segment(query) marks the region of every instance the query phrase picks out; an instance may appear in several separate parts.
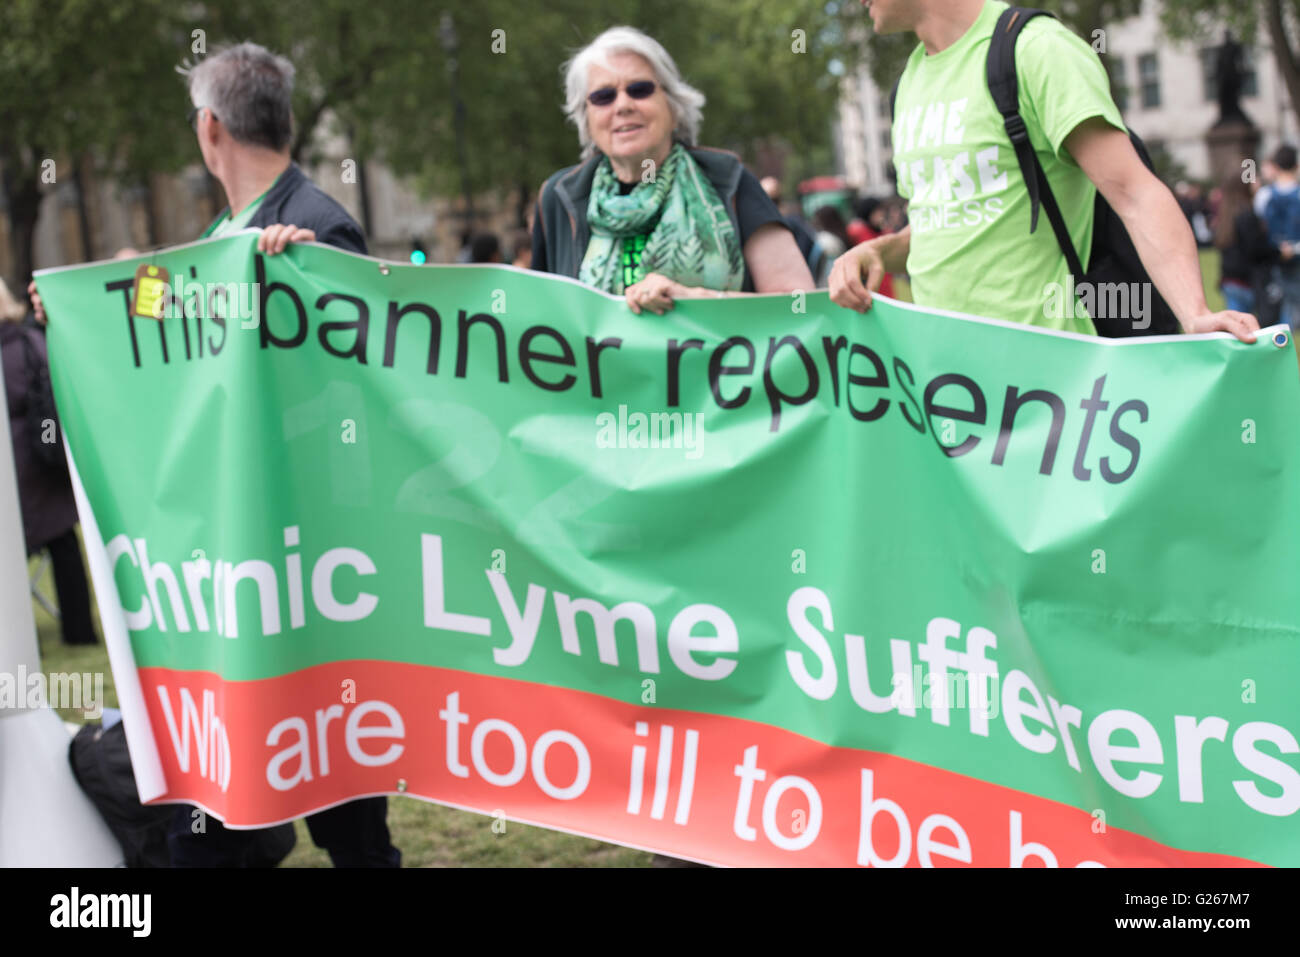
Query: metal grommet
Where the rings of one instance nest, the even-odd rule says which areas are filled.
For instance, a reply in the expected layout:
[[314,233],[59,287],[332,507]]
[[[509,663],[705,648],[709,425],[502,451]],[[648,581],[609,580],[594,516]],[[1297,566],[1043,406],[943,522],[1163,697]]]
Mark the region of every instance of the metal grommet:
[[400,792],[405,792],[407,789],[407,783],[406,779],[402,778],[397,780],[397,790]]
[[1289,338],[1287,331],[1277,331],[1272,337],[1272,341],[1275,346],[1279,348],[1283,348],[1288,344]]
[[382,275],[386,276],[390,274],[390,270],[389,266],[385,263],[380,262],[379,265],[379,270]]

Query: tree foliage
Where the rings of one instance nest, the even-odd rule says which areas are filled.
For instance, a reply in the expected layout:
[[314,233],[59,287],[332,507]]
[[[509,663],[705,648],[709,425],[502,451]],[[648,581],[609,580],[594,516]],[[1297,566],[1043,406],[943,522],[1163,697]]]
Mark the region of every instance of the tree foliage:
[[[171,170],[199,155],[184,118],[189,105],[178,64],[196,59],[196,43],[211,53],[224,44],[250,39],[289,57],[296,66],[294,155],[307,159],[329,116],[336,118],[354,159],[386,162],[396,173],[413,177],[426,193],[455,194],[462,188],[456,134],[457,98],[463,105],[464,147],[472,190],[533,190],[554,170],[578,161],[578,134],[564,119],[560,67],[571,54],[610,25],[633,24],[658,39],[675,59],[685,79],[707,96],[701,142],[738,150],[752,161],[757,146],[782,139],[798,153],[828,159],[837,81],[827,65],[844,51],[837,0],[608,0],[551,0],[544,6],[504,0],[455,0],[434,6],[412,0],[359,4],[351,0],[198,0],[5,0],[0,6],[0,154],[11,215],[34,218],[41,158],[86,155],[130,178]],[[441,29],[442,14],[450,13],[457,37],[454,77]],[[30,250],[30,234],[16,239]]]
[[16,261],[12,280],[21,287],[31,267],[31,239],[43,182],[64,182],[73,175],[74,165],[86,158],[119,174],[125,182],[137,181],[150,172],[177,168],[193,151],[193,142],[185,137],[186,98],[173,70],[180,50],[189,48],[190,34],[183,17],[166,0],[67,0],[48,4],[37,0],[5,0],[0,7],[0,161]]
[[[1141,11],[1142,0],[1040,0],[1031,6],[1051,11],[1084,38],[1092,42],[1095,30],[1104,30],[1107,26],[1136,15]],[[914,34],[878,36],[870,32],[870,21],[866,19],[865,34],[859,34],[858,52],[867,58],[873,79],[881,89],[889,90],[900,75],[908,57],[917,44]],[[853,9],[846,8],[843,15],[847,18],[863,16],[857,4],[852,4]]]
[[[686,80],[707,95],[702,142],[745,150],[775,135],[794,143],[828,144],[835,83],[825,66],[836,50],[826,29],[832,19],[818,0],[618,0],[595,6],[587,0],[552,0],[544,8],[499,0],[469,0],[434,7],[408,0],[361,6],[349,0],[293,0],[268,6],[263,0],[230,0],[204,15],[210,37],[249,38],[291,56],[299,72],[295,109],[302,148],[327,107],[342,123],[363,158],[383,158],[397,173],[414,176],[429,192],[456,193],[460,188],[451,61],[440,31],[441,12],[450,11],[458,42],[455,54],[457,91],[464,106],[464,132],[471,187],[477,192],[495,187],[536,187],[548,173],[578,160],[577,132],[564,121],[560,69],[565,59],[604,29],[619,24],[634,25],[658,39],[675,59]],[[806,52],[792,53],[794,30],[805,30]]]

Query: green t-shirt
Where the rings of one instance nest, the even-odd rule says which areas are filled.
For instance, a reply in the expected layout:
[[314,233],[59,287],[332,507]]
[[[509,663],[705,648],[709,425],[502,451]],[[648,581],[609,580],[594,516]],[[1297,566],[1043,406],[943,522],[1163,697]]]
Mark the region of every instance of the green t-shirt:
[[623,244],[621,263],[624,287],[630,286],[644,279],[646,274],[642,264],[645,248],[648,242],[649,234],[626,237]]
[[[893,129],[894,158],[900,195],[909,201],[911,240],[907,268],[915,301],[927,306],[1086,334],[1096,331],[1081,307],[1060,309],[1069,271],[1045,212],[1040,212],[1038,229],[1030,235],[1030,200],[1016,157],[987,87],[986,57],[995,23],[1008,5],[1000,0],[988,0],[974,24],[955,45],[929,56],[921,44],[913,51],[899,84]],[[1092,237],[1095,187],[1064,149],[1065,138],[1083,121],[1097,116],[1124,131],[1123,120],[1111,97],[1107,75],[1095,51],[1055,19],[1037,18],[1024,27],[1016,48],[1020,111],[1085,268]]]

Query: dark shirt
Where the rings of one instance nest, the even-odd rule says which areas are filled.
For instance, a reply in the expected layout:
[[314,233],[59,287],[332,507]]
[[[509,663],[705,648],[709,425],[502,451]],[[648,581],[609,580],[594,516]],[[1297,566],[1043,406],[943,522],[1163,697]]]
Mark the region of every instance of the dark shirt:
[[757,178],[746,170],[742,175],[736,198],[738,220],[740,225],[742,249],[752,235],[760,228],[769,223],[775,223],[789,229],[788,225],[773,202],[763,190]]
[[[369,252],[361,228],[342,206],[309,180],[296,164],[291,163],[264,196],[258,208],[248,223],[248,227],[264,227],[276,224],[294,225],[315,231],[317,242],[364,255]],[[228,210],[218,215],[219,220]]]
[[49,465],[33,451],[44,439],[45,424],[31,401],[37,390],[38,380],[48,376],[48,355],[44,330],[32,322],[0,321],[0,346],[21,513],[28,555],[36,552],[73,527],[78,518],[70,480],[65,464]]
[[1241,211],[1234,220],[1235,241],[1231,246],[1221,251],[1222,261],[1221,280],[1250,287],[1254,285],[1259,277],[1259,271],[1278,261],[1280,252],[1271,243],[1265,226],[1250,208]]

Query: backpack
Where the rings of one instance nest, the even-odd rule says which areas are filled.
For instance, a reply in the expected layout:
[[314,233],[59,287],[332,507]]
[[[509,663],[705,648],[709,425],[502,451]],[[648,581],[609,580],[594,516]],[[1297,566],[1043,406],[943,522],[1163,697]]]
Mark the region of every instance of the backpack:
[[69,760],[78,783],[100,813],[121,846],[127,867],[167,867],[171,863],[166,834],[175,809],[171,805],[147,806],[140,804],[127,747],[123,724],[119,722],[107,728],[96,725],[84,725],[75,735],[69,748]]
[[1287,191],[1279,191],[1275,185],[1265,207],[1264,218],[1267,224],[1270,241],[1275,245],[1279,245],[1283,242],[1300,242],[1300,187]]
[[[1054,16],[1048,11],[1012,6],[1001,14],[992,36],[987,58],[987,85],[1002,118],[1030,196],[1031,210],[1030,234],[1037,230],[1040,207],[1044,209],[1077,288],[1087,284],[1096,289],[1102,284],[1151,283],[1148,274],[1123,223],[1099,191],[1095,197],[1093,234],[1088,268],[1085,272],[1019,111],[1015,43],[1028,21],[1040,16]],[[1152,283],[1147,324],[1140,328],[1129,318],[1119,316],[1093,317],[1099,336],[1118,337],[1180,334],[1181,326],[1171,309]],[[1128,135],[1143,165],[1154,172],[1154,165],[1142,140],[1130,130]],[[892,118],[898,87],[896,81],[890,100]]]
[[[172,862],[167,838],[176,812],[176,804],[143,806],[139,800],[123,723],[119,721],[111,726],[85,725],[74,736],[69,749],[69,761],[78,784],[100,813],[122,848],[126,867],[170,867]],[[244,867],[273,867],[285,858],[295,846],[295,832],[291,822],[258,830],[245,855]]]

